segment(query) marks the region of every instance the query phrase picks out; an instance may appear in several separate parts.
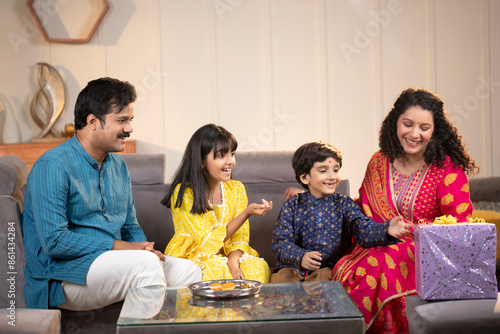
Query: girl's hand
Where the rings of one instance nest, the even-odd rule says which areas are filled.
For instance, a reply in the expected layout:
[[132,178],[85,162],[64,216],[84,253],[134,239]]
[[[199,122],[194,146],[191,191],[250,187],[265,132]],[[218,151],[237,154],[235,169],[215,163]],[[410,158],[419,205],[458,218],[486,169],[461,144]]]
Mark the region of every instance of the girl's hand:
[[268,202],[264,199],[262,199],[262,204],[260,204],[252,203],[248,205],[247,210],[249,211],[249,215],[253,215],[264,216],[271,210],[273,205],[272,201]]
[[245,279],[245,276],[241,270],[240,266],[240,262],[239,260],[241,256],[241,254],[236,255],[234,256],[230,256],[235,252],[231,252],[231,253],[227,261],[227,265],[229,268],[229,272],[233,275],[233,279]]
[[405,223],[404,219],[400,216],[391,219],[390,224],[388,228],[387,233],[392,236],[399,239],[407,234],[411,231],[411,225],[406,223]]

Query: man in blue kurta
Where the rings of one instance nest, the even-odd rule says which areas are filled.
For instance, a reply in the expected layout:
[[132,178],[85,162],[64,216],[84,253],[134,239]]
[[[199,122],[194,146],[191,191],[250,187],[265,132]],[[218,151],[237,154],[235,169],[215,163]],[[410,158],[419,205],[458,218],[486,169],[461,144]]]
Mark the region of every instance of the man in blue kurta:
[[191,261],[164,256],[161,252],[155,250],[152,242],[148,242],[137,220],[132,196],[130,176],[124,161],[116,152],[124,151],[126,139],[133,130],[131,124],[134,114],[135,88],[129,83],[110,78],[102,78],[90,82],[80,93],[75,106],[75,134],[71,139],[47,152],[38,159],[29,174],[23,212],[23,229],[26,253],[25,282],[25,299],[27,308],[40,308],[59,307],[74,310],[96,309],[124,299],[129,288],[156,285],[185,285],[201,280],[201,269]]
[[292,163],[297,181],[307,190],[288,199],[283,206],[274,228],[272,242],[272,250],[278,259],[278,263],[270,279],[270,283],[308,281],[321,281],[330,280],[332,276],[332,269],[336,263],[351,248],[353,237],[363,248],[387,245],[398,243],[398,238],[409,232],[409,228],[399,216],[380,224],[363,215],[358,205],[349,197],[334,192],[340,181],[339,171],[342,163],[342,155],[335,147],[321,142],[313,142],[302,145],[294,154]]

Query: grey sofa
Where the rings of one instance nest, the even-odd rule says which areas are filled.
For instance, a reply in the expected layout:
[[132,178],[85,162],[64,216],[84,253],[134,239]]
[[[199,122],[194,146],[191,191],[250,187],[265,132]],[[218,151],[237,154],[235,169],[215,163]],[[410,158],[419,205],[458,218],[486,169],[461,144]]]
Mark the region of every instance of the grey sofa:
[[[273,209],[264,217],[253,216],[250,220],[250,245],[273,267],[277,261],[271,250],[271,240],[274,223],[285,200],[284,191],[289,187],[300,187],[296,180],[291,165],[292,151],[258,151],[254,152],[236,152],[236,164],[233,174],[233,178],[244,183],[246,188],[249,201],[259,203],[262,198],[273,202]],[[135,201],[138,220],[148,238],[155,242],[155,248],[163,252],[174,233],[171,210],[159,204],[171,184],[164,182],[165,156],[158,154],[122,154],[126,162],[131,175],[133,196]],[[336,190],[342,194],[349,195],[349,180],[342,180]]]
[[[291,165],[292,151],[274,151],[272,152],[238,152],[236,168],[233,173],[233,178],[242,181],[246,186],[249,202],[260,202],[261,197],[273,202],[273,209],[264,217],[251,217],[250,222],[250,245],[273,267],[277,262],[271,250],[271,240],[274,223],[285,200],[284,192],[289,186],[300,187],[295,179]],[[170,185],[165,180],[165,169],[166,157],[162,154],[122,154],[131,175],[133,195],[139,223],[150,241],[154,241],[156,249],[163,251],[174,233],[170,209],[159,204]],[[11,156],[0,157],[0,166],[5,166],[0,171],[0,179],[2,186],[0,213],[2,220],[2,248],[7,235],[8,222],[14,220],[16,227],[16,269],[17,273],[16,304],[19,309],[24,308],[24,301],[22,296],[23,284],[24,251],[21,230],[21,216],[23,193],[26,180],[26,168],[19,158]],[[58,315],[62,314],[60,325],[61,333],[114,333],[122,302],[97,310],[78,312],[63,310],[48,310],[56,315],[55,320],[58,325]],[[6,262],[2,268],[1,294],[2,306],[8,306],[9,300],[5,300],[7,286],[6,281]],[[349,196],[349,180],[342,180],[336,191]],[[9,183],[8,198],[3,199],[4,179],[12,180],[14,184]],[[46,317],[45,313],[34,310],[33,314]],[[3,247],[1,252],[8,252]]]
[[0,318],[0,333],[34,333],[55,334],[60,332],[61,322],[61,312],[57,310],[34,310],[25,308],[23,289],[24,280],[23,273],[25,261],[21,222],[21,216],[24,188],[26,183],[27,171],[26,166],[22,160],[15,156],[2,156],[0,160],[0,278]]

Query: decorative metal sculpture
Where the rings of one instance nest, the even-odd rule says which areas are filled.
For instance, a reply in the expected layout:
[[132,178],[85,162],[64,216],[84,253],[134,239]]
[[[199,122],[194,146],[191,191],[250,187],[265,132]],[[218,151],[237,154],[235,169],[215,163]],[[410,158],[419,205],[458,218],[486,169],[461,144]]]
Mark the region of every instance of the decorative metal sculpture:
[[42,130],[35,138],[44,138],[50,133],[55,137],[61,137],[52,128],[64,109],[65,103],[65,89],[63,80],[55,68],[46,63],[41,62],[36,64],[39,65],[37,78],[40,88],[35,94],[31,102],[30,110],[32,117],[35,122]]

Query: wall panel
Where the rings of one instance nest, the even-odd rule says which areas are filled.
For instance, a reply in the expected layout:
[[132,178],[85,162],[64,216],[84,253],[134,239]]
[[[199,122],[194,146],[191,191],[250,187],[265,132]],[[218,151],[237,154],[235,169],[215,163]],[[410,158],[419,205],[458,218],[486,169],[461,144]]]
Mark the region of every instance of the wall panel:
[[500,0],[492,0],[488,2],[487,15],[489,27],[488,31],[489,33],[487,41],[490,47],[489,64],[490,64],[489,83],[489,99],[487,100],[490,104],[491,116],[491,121],[485,120],[486,126],[489,127],[489,133],[492,135],[487,139],[491,148],[484,153],[491,159],[492,163],[490,175],[500,176],[500,117],[500,37],[500,20],[497,19],[500,12]]
[[321,1],[275,0],[271,2],[271,23],[272,57],[273,97],[273,108],[277,114],[272,116],[275,123],[271,126],[281,131],[275,131],[276,140],[275,149],[295,149],[307,141],[322,140],[327,139],[327,129],[325,119],[325,103],[324,64],[322,60],[324,56],[324,32],[322,12],[323,7]]
[[495,129],[500,127],[500,25],[496,19],[500,14],[500,0],[163,0],[108,0],[111,7],[89,44],[47,43],[35,28],[24,1],[0,0],[0,17],[4,23],[0,28],[0,72],[0,93],[16,113],[22,142],[28,142],[39,130],[29,115],[29,103],[38,86],[36,82],[36,62],[44,61],[58,68],[66,81],[68,96],[65,113],[55,126],[58,131],[73,120],[73,108],[77,95],[89,80],[104,76],[112,76],[132,82],[139,90],[133,136],[139,152],[161,152],[167,154],[167,178],[171,177],[179,163],[186,144],[193,132],[202,125],[211,122],[225,126],[238,137],[241,150],[278,149],[294,150],[303,143],[314,140],[324,140],[338,147],[344,154],[342,177],[351,179],[351,191],[355,196],[370,156],[377,150],[380,123],[401,91],[409,86],[421,86],[436,91],[444,100],[452,118],[470,148],[472,155],[482,167],[480,176],[500,175],[500,134]]
[[327,65],[329,142],[342,151],[344,160],[340,176],[350,179],[352,196],[356,196],[368,162],[371,156],[377,149],[378,122],[381,105],[380,36],[376,34],[369,36],[366,32],[366,28],[372,21],[371,12],[379,12],[379,1],[354,1],[346,2],[326,1],[327,49],[328,60]]
[[[485,55],[488,51],[488,45],[484,43],[485,35],[483,9],[484,1],[471,2],[464,0],[435,1],[436,31],[436,70],[437,92],[443,99],[452,120],[460,132],[472,153],[473,158],[482,166],[485,174],[491,173],[489,166],[489,158],[486,154],[485,136],[489,136],[489,130],[485,128],[485,122],[489,114],[489,109],[484,99],[477,94],[482,90],[484,79],[489,71],[488,65],[485,61]],[[459,29],[461,33],[457,33]]]
[[[267,134],[271,126],[272,114],[272,108],[270,97],[272,93],[271,80],[268,63],[271,53],[268,42],[269,28],[268,3],[257,1],[228,2],[227,7],[219,7],[214,5],[213,18],[215,28],[216,62],[216,94],[218,110],[216,123],[225,127],[234,134],[239,142],[239,150],[268,150],[274,147],[274,136],[263,137],[263,133]],[[258,140],[262,138],[266,140]]]

